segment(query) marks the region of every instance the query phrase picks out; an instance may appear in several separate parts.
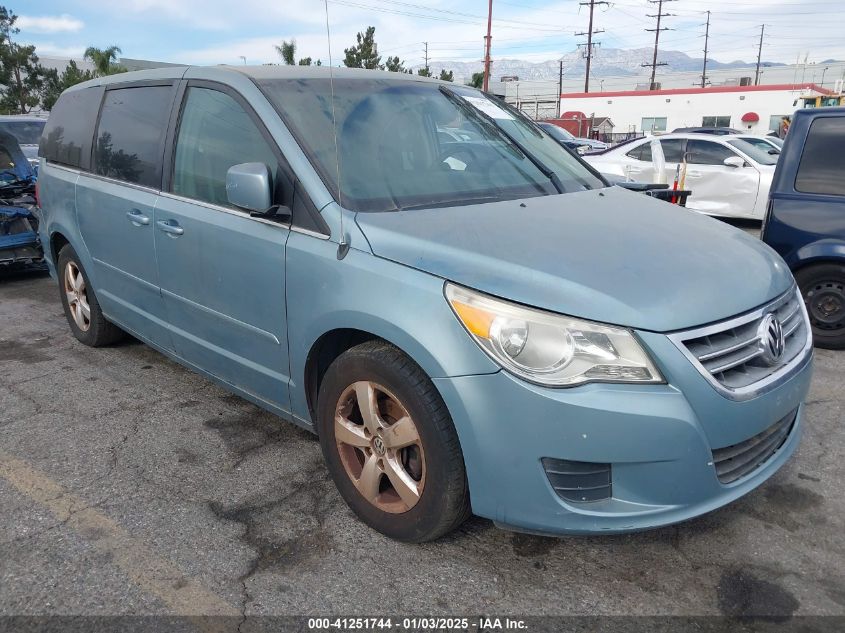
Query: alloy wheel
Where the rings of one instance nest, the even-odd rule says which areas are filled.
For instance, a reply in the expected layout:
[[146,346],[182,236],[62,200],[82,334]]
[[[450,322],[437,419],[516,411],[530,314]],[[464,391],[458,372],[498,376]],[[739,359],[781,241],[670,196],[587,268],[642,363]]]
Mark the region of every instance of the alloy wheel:
[[425,483],[426,469],[423,448],[417,427],[406,409],[396,397],[381,385],[368,381],[358,381],[346,388],[337,402],[334,421],[334,435],[340,457],[347,475],[361,495],[376,508],[389,513],[406,513],[419,502]]
[[91,310],[88,301],[86,285],[82,273],[79,268],[72,260],[66,263],[64,278],[64,290],[71,316],[79,329],[84,332],[88,331],[91,325]]

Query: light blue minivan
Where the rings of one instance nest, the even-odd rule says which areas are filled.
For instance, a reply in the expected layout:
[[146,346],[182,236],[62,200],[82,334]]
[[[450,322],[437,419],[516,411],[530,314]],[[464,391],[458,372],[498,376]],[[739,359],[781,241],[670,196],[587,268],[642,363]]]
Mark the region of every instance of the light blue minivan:
[[610,533],[651,528],[688,519],[728,503],[762,483],[782,466],[798,445],[813,360],[808,317],[789,269],[768,247],[737,229],[606,183],[602,177],[511,107],[469,87],[404,74],[322,68],[265,66],[229,68],[174,67],[113,76],[78,85],[61,95],[41,139],[41,238],[74,336],[91,347],[115,343],[126,332],[241,396],[318,434],[328,467],[343,498],[364,522],[391,537],[412,543],[433,539],[457,527],[472,512],[508,528],[541,533]]

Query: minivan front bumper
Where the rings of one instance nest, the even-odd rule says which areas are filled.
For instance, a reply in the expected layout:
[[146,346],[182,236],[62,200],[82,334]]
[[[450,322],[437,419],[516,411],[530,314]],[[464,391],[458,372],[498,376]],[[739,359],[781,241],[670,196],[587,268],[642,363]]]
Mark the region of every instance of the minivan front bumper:
[[[806,356],[797,372],[764,394],[738,403],[723,397],[710,385],[665,335],[641,332],[637,333],[658,360],[668,385],[589,384],[569,389],[554,389],[531,385],[502,371],[496,374],[434,379],[452,415],[462,444],[474,513],[513,529],[550,534],[616,533],[649,529],[690,519],[733,501],[767,480],[787,461],[799,443],[803,422],[803,406],[812,374],[811,354]],[[607,499],[583,502],[566,501],[557,494],[543,465],[543,459],[610,466],[612,493]],[[730,483],[719,482],[712,452],[749,440],[788,416],[789,428],[787,437],[759,467]]]

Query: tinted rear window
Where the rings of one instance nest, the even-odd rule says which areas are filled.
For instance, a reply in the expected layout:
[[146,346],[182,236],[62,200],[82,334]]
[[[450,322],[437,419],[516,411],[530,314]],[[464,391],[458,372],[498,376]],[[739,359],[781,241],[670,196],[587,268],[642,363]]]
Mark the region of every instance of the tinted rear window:
[[84,170],[89,170],[94,129],[103,91],[102,88],[88,88],[64,93],[55,104],[42,134],[39,150],[39,155],[53,162]]
[[845,195],[845,138],[845,117],[837,118],[821,118],[812,123],[797,172],[795,187],[799,192],[842,196]]
[[172,86],[145,86],[107,90],[101,113],[94,156],[94,170],[97,174],[153,188],[160,187],[162,152],[162,143],[170,111],[173,90]]

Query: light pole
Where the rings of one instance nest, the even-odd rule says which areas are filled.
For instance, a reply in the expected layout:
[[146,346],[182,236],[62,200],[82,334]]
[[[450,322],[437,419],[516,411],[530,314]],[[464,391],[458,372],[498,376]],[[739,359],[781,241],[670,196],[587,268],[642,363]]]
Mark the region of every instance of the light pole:
[[238,57],[242,60],[242,61],[245,66],[246,64],[246,57],[242,55]]
[[820,85],[823,89],[824,85],[825,73],[830,68],[826,66],[826,67],[823,68],[821,81]]

